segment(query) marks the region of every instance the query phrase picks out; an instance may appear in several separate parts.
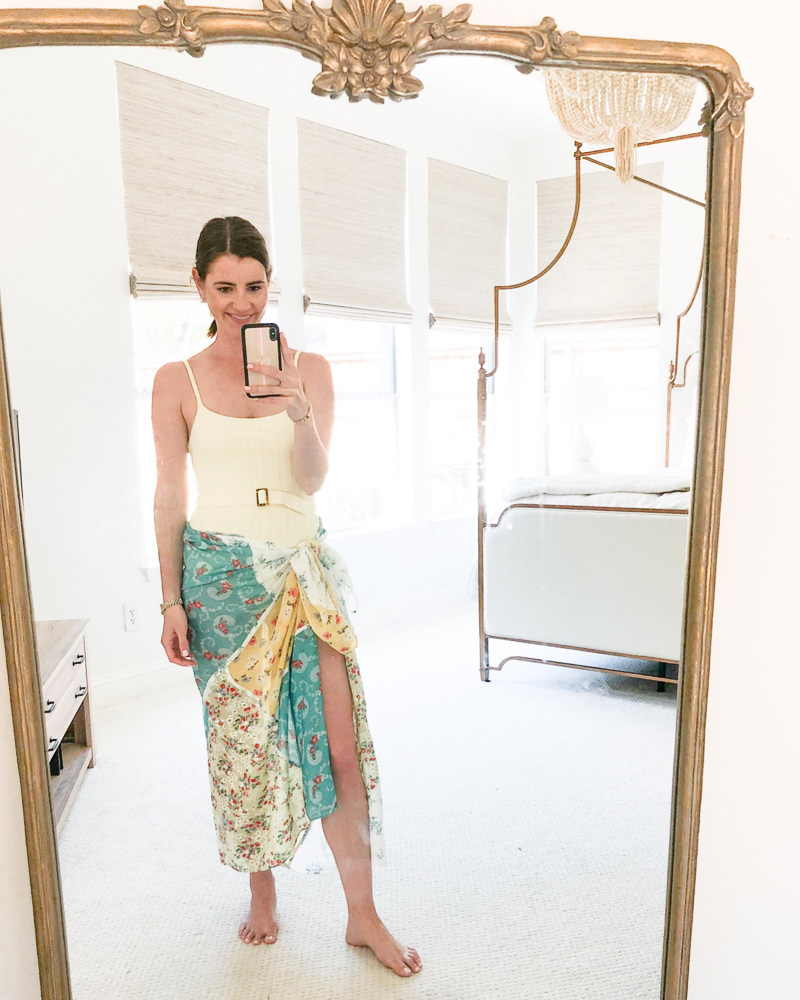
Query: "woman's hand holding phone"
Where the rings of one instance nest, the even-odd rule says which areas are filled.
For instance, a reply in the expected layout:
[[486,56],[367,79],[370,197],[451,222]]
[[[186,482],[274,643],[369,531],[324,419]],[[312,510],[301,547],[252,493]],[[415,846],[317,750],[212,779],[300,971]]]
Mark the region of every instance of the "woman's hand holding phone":
[[[274,407],[276,413],[284,409],[293,421],[301,420],[309,411],[309,402],[305,394],[300,375],[292,357],[285,335],[280,333],[282,370],[270,365],[257,362],[248,363],[247,368],[251,373],[265,375],[276,380],[277,384],[268,386],[268,397],[283,403]],[[246,387],[245,392],[252,394],[252,386]]]

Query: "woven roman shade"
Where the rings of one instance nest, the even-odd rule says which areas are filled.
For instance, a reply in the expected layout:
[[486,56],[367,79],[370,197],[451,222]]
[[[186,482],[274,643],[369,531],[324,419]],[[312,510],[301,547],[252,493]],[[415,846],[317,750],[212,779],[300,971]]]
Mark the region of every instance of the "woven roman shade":
[[[239,215],[253,223],[263,234],[271,250],[268,187],[268,113],[266,109],[133,66],[116,63],[121,143],[132,291],[138,295],[195,292],[191,277],[197,239],[203,224],[215,216]],[[271,295],[278,290],[274,282],[270,288]]]
[[[612,172],[583,173],[580,213],[575,233],[563,257],[537,284],[537,326],[623,322],[627,324],[657,322],[659,313],[663,193],[635,181],[622,185]],[[575,199],[574,176],[539,181],[537,185],[538,267],[542,268],[553,259],[566,237],[573,214]],[[640,166],[636,173],[648,180],[662,184],[663,163]]]
[[401,149],[308,121],[298,119],[298,143],[303,280],[310,311],[342,311],[367,318],[407,321],[410,315],[406,289],[405,238],[406,153]]
[[[461,326],[494,324],[494,285],[507,284],[508,185],[506,181],[430,158],[428,174],[430,303],[435,319],[439,322]],[[509,322],[504,300],[507,293],[500,293],[500,321],[505,326]]]

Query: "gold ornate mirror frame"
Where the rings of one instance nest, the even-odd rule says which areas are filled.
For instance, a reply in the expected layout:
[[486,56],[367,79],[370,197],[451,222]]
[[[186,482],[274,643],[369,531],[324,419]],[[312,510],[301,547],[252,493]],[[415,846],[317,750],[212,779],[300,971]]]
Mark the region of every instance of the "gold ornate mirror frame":
[[[184,5],[182,0],[165,0],[165,7],[130,10],[76,9],[8,9],[0,11],[0,48],[40,45],[152,45],[176,48],[200,57],[206,45],[230,42],[270,43],[291,48],[322,65],[311,87],[315,94],[377,101],[417,97],[424,85],[412,74],[416,64],[436,54],[473,53],[507,58],[523,73],[544,66],[677,73],[693,76],[705,83],[711,97],[704,116],[709,145],[703,351],[685,613],[662,982],[662,1000],[685,1000],[687,989],[702,780],[703,752],[732,324],[745,101],[752,95],[731,55],[713,46],[580,36],[558,30],[552,18],[545,17],[537,27],[470,25],[471,7],[465,3],[446,14],[439,5],[408,12],[393,0],[334,0],[331,10],[300,0],[288,8],[279,0],[262,0],[263,10],[248,11]],[[45,739],[24,541],[15,476],[9,388],[0,327],[0,602],[21,786],[43,1000],[68,1000],[71,994],[56,845],[44,751]]]

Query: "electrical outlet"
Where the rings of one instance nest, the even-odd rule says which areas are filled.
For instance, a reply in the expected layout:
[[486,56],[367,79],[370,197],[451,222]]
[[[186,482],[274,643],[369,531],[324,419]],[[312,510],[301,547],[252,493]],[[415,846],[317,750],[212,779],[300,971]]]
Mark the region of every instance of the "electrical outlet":
[[133,605],[123,604],[124,622],[125,631],[137,630],[139,626],[137,609]]

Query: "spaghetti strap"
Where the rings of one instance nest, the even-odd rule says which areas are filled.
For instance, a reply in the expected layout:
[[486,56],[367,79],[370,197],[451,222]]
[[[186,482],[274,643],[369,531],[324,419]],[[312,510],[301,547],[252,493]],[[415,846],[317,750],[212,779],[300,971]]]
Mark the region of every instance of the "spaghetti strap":
[[295,352],[294,360],[294,364],[296,368],[297,367],[300,357],[303,352],[303,351],[299,350]]
[[190,381],[198,406],[199,407],[205,409],[205,407],[200,396],[197,384],[191,367],[187,359],[182,361],[187,371]]

